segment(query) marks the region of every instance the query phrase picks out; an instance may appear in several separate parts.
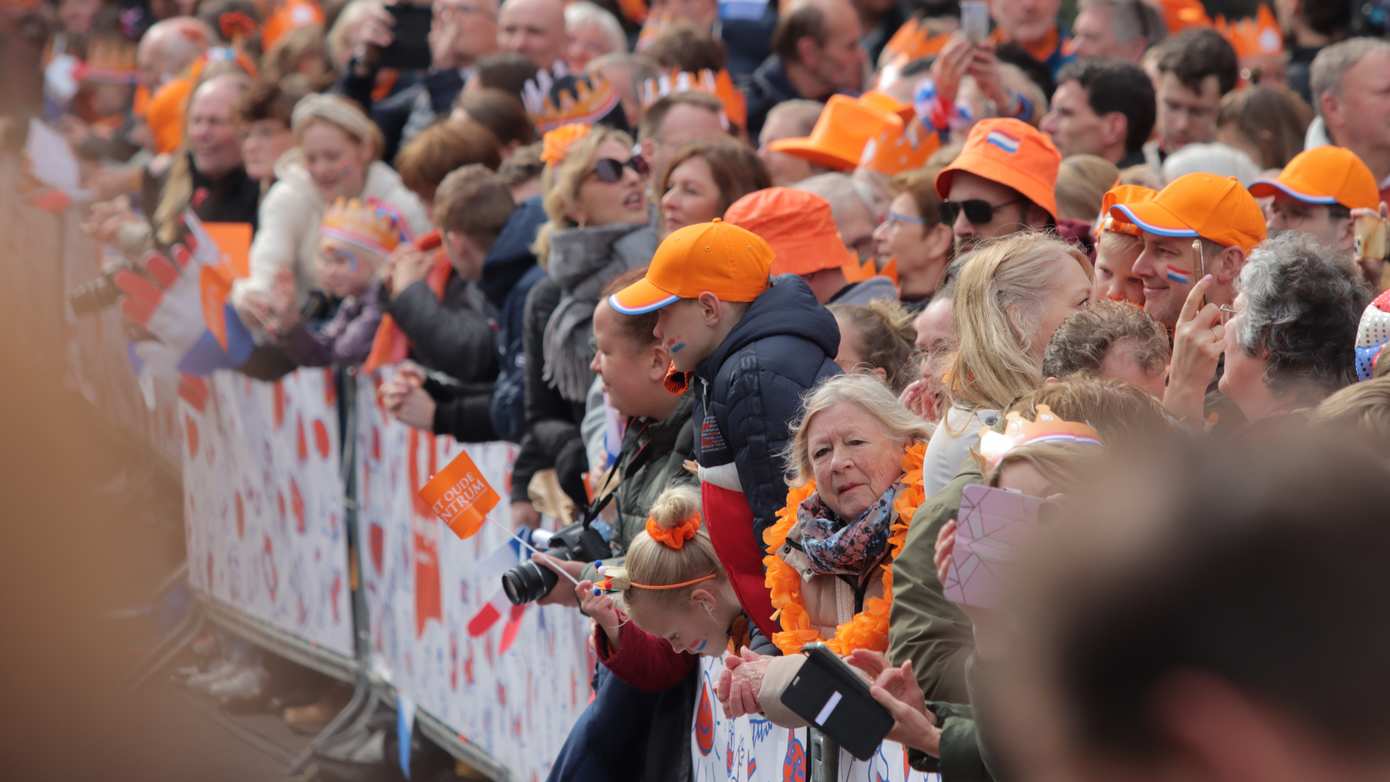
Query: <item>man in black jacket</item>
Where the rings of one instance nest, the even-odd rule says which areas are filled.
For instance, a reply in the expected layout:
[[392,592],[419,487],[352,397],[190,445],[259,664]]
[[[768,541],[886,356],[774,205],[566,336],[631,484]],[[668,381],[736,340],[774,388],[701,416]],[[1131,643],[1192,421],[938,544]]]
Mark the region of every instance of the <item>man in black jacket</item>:
[[764,240],[747,230],[718,220],[686,227],[670,234],[658,249],[644,279],[609,298],[609,305],[622,314],[637,315],[660,310],[656,334],[673,358],[670,382],[674,390],[694,380],[697,401],[693,417],[704,513],[713,542],[748,615],[768,637],[774,632],[771,604],[764,583],[762,535],[785,502],[786,487],[782,455],[789,441],[789,424],[799,413],[803,394],[824,379],[840,372],[833,360],[841,339],[834,319],[800,278],[789,276],[768,280],[774,253]]
[[866,55],[861,43],[861,27],[857,13],[846,0],[802,0],[780,18],[773,35],[773,53],[741,86],[747,96],[749,135],[756,138],[770,110],[779,103],[798,98],[823,101],[835,93],[857,94],[862,89],[866,70]]

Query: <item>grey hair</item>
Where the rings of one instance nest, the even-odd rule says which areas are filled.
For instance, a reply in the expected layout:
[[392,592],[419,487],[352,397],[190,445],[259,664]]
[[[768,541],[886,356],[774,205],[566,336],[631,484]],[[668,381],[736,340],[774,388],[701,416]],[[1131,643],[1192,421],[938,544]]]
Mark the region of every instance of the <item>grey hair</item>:
[[865,191],[867,188],[847,174],[836,172],[831,172],[811,177],[795,184],[792,189],[813,193],[825,199],[830,205],[834,221],[839,225],[847,219],[849,212],[856,208],[862,208],[868,211],[871,219],[875,213],[873,196]]
[[1167,36],[1166,24],[1160,13],[1148,3],[1141,0],[1082,0],[1078,10],[1084,10],[1088,8],[1105,8],[1111,10],[1111,23],[1117,42],[1126,43],[1137,38],[1145,38],[1146,47],[1154,45]]
[[1390,42],[1375,38],[1359,37],[1349,39],[1323,48],[1316,56],[1311,65],[1310,83],[1314,107],[1321,113],[1320,104],[1323,96],[1329,92],[1339,97],[1343,78],[1346,72],[1357,64],[1366,56],[1379,51],[1390,51]]
[[831,377],[807,392],[803,399],[801,412],[789,428],[791,435],[788,447],[782,455],[794,485],[803,485],[814,478],[809,453],[808,432],[810,423],[816,415],[839,403],[846,402],[857,405],[880,423],[892,439],[899,441],[904,445],[928,439],[932,433],[930,425],[907,408],[884,382],[872,374],[847,374]]
[[610,53],[626,52],[627,48],[627,40],[619,20],[609,11],[587,0],[578,0],[565,7],[564,13],[566,32],[571,33],[578,28],[588,25],[597,26],[609,40],[611,47]]
[[776,104],[768,113],[765,126],[771,124],[774,117],[779,118],[783,115],[790,115],[796,126],[796,131],[792,136],[799,137],[809,136],[824,106],[821,102],[805,99],[793,99]]
[[1263,381],[1276,394],[1297,393],[1300,388],[1320,389],[1325,394],[1345,386],[1354,379],[1354,348],[1360,317],[1368,297],[1365,290],[1344,267],[1334,261],[1335,253],[1305,234],[1290,231],[1268,240],[1253,251],[1238,278],[1238,288],[1245,302],[1235,340],[1247,355],[1266,354],[1267,367]]

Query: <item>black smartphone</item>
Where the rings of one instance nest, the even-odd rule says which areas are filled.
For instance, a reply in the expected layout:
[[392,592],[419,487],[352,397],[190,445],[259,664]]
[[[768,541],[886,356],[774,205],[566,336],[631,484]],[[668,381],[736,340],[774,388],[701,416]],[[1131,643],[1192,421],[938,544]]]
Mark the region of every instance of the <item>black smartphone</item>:
[[385,6],[393,20],[393,39],[391,45],[382,50],[379,66],[404,70],[427,70],[431,64],[431,54],[428,41],[432,19],[432,12],[429,6],[403,2]]
[[869,760],[892,728],[894,721],[889,711],[871,697],[868,683],[851,669],[849,665],[821,644],[811,644],[803,648],[807,660],[781,695],[782,703],[828,736],[859,760]]

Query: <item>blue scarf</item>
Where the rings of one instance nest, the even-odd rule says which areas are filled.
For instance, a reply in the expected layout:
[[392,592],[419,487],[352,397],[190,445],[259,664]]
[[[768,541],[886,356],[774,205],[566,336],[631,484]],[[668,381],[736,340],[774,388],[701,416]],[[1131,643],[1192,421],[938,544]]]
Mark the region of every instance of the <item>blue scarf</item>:
[[801,537],[800,543],[814,573],[863,577],[884,555],[892,523],[895,517],[894,502],[902,484],[895,483],[873,504],[852,521],[846,524],[821,500],[818,492],[805,500],[798,509],[798,527]]

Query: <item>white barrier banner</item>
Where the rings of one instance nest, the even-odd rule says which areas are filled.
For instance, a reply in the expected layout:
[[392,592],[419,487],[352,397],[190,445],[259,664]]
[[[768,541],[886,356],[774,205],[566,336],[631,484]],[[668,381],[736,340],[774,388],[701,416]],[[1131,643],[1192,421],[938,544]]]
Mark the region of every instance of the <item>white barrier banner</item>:
[[[745,717],[730,719],[725,716],[715,695],[715,686],[724,665],[719,658],[704,657],[701,663],[701,686],[692,727],[692,750],[695,782],[804,782],[809,779],[807,731],[775,726],[766,719]],[[838,778],[840,782],[940,782],[940,776],[914,771],[908,765],[906,751],[898,744],[885,742],[869,761],[860,761],[842,750],[840,754]]]
[[586,645],[588,622],[572,608],[528,606],[515,610],[500,594],[500,573],[519,561],[511,545],[507,499],[515,447],[500,442],[465,447],[484,476],[503,499],[477,534],[462,541],[420,505],[415,491],[464,448],[454,440],[411,429],[387,417],[378,405],[374,383],[364,376],[357,381],[357,481],[359,538],[363,547],[362,582],[368,610],[372,667],[412,701],[521,780],[542,780],[570,729],[589,700],[593,658]]
[[183,478],[190,583],[196,591],[307,642],[349,658],[355,656],[335,386],[331,371],[304,368],[272,384],[221,371],[205,379],[185,377],[180,388],[183,435]]

